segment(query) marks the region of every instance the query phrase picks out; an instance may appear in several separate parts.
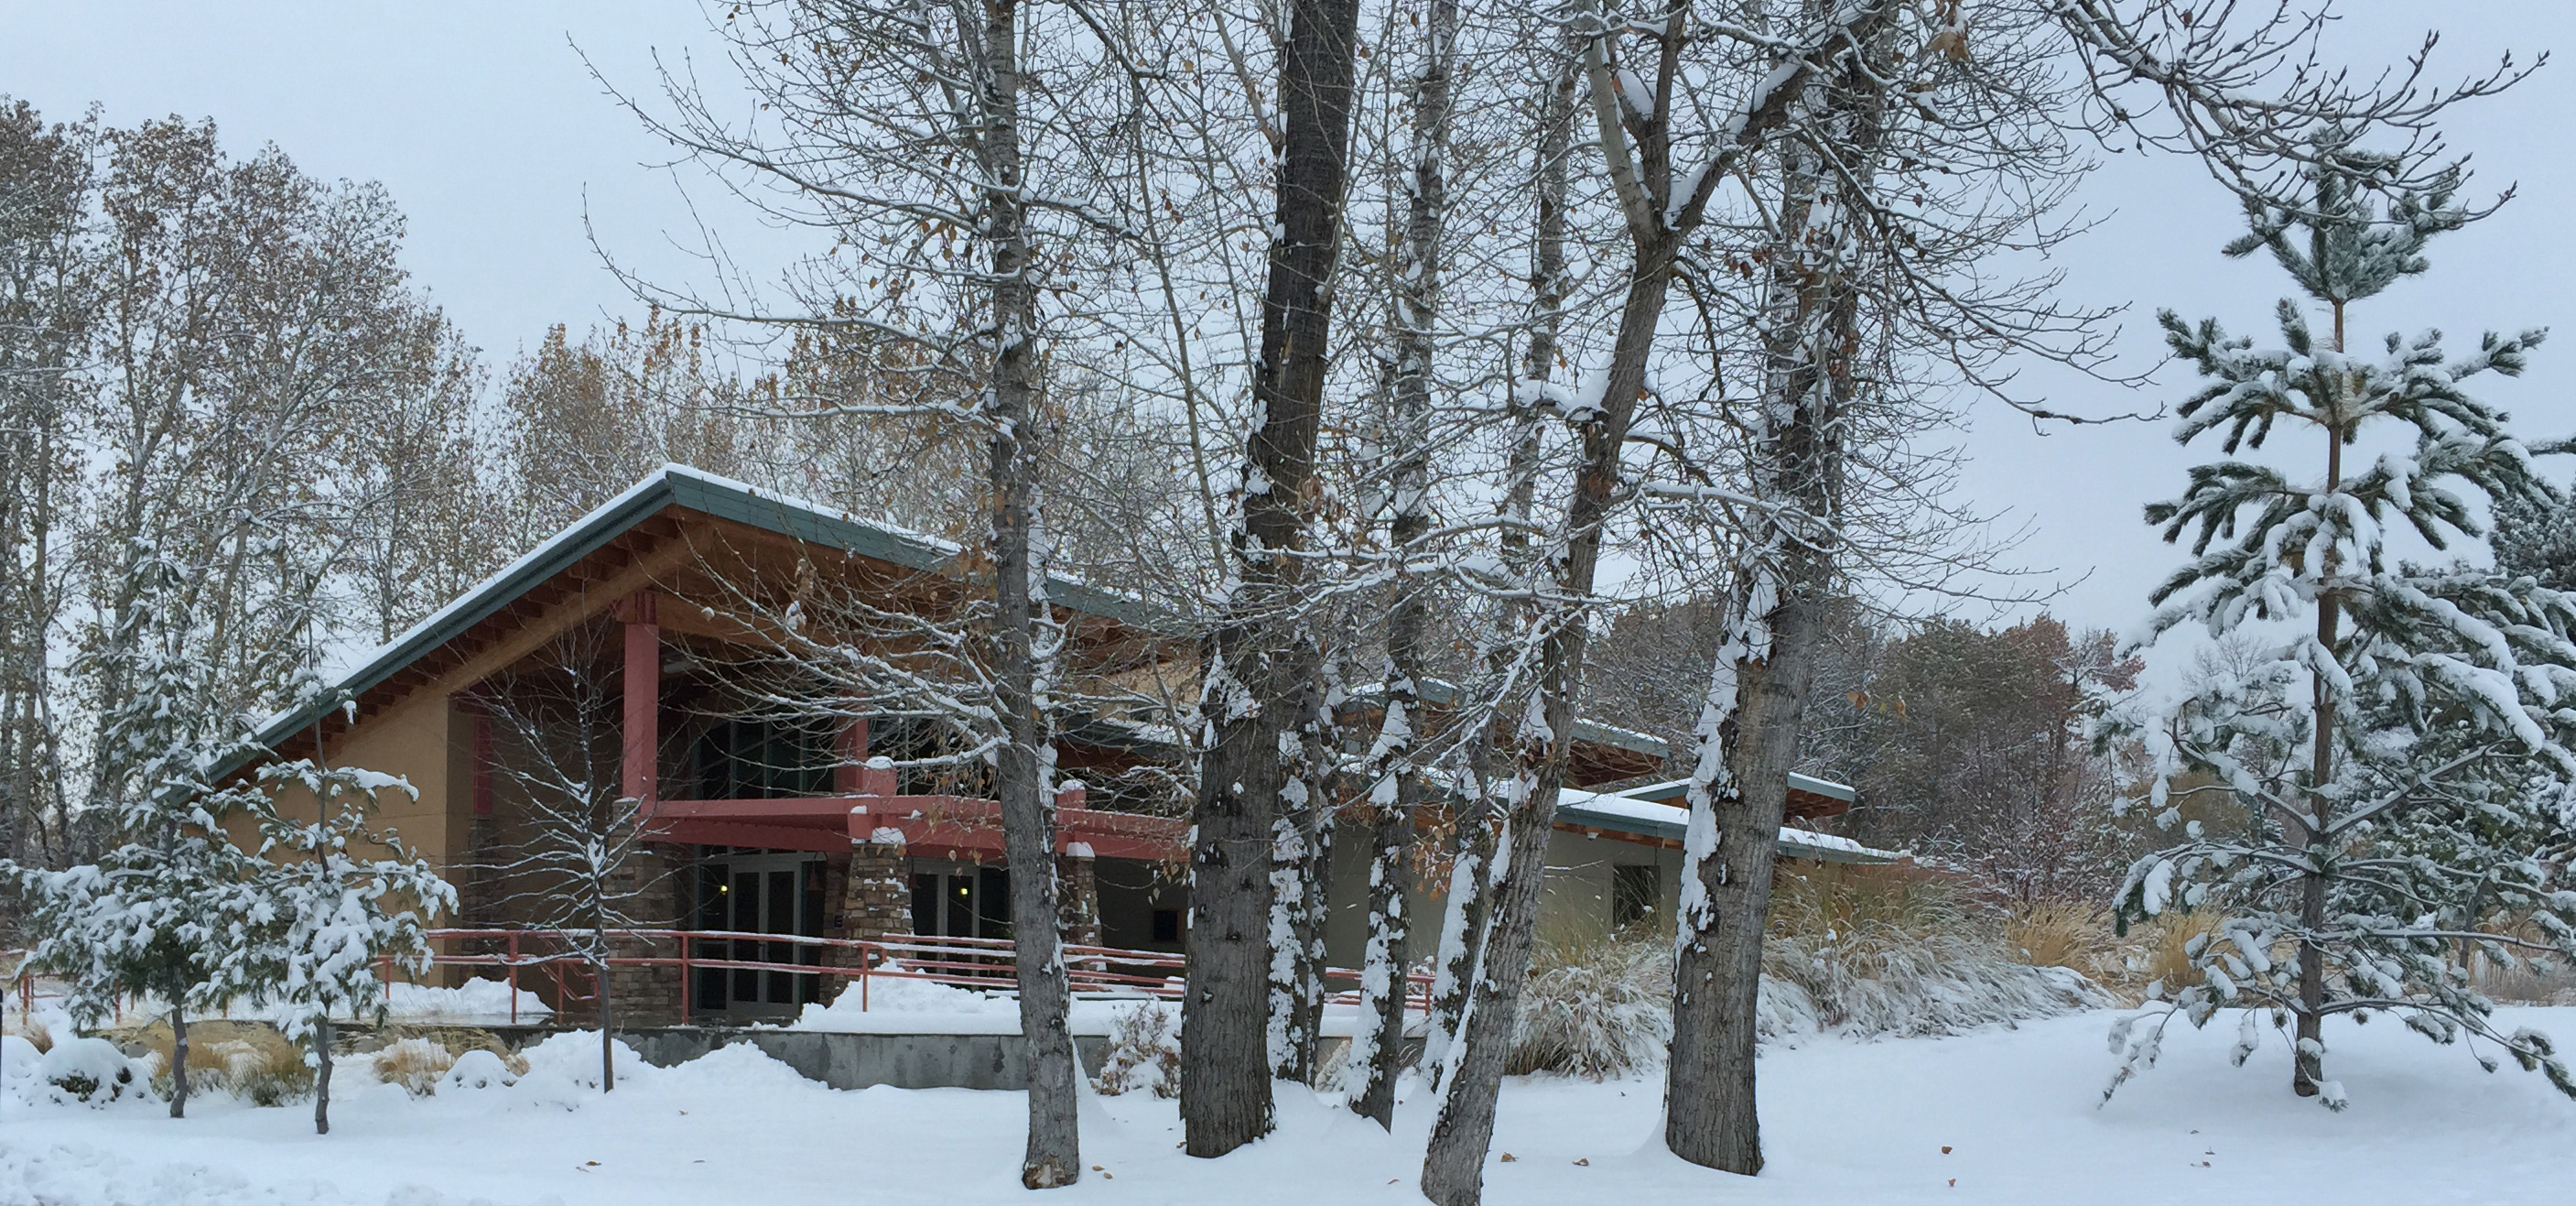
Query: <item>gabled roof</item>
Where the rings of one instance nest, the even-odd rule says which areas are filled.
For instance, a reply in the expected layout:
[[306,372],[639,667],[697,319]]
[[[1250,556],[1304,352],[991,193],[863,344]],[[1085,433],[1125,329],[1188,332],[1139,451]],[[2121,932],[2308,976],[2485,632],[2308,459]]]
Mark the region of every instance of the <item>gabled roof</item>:
[[[937,572],[950,568],[964,550],[953,542],[877,522],[682,465],[667,464],[519,557],[399,636],[370,653],[336,683],[325,699],[358,697],[652,517],[674,507],[731,520],[791,538],[920,571]],[[1071,610],[1150,629],[1168,626],[1169,616],[1141,599],[1060,577],[1050,577],[1050,598]],[[273,747],[316,722],[332,705],[318,702],[277,714],[258,731],[258,742]]]

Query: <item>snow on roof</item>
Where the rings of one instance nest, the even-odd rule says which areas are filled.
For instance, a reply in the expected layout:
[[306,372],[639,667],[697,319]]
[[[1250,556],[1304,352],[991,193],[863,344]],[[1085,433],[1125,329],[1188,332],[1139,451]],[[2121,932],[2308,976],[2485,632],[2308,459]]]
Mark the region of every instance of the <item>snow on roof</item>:
[[[1788,783],[1791,790],[1847,802],[1856,802],[1856,789],[1848,785],[1793,772],[1788,775]],[[1683,799],[1689,784],[1689,779],[1676,779],[1624,790],[1620,794],[1640,799],[1662,802],[1668,802]]]
[[[1614,830],[1639,836],[1679,839],[1686,833],[1689,813],[1686,807],[1639,798],[1631,793],[1597,793],[1566,789],[1559,794],[1558,822]],[[1785,856],[1846,863],[1888,863],[1906,857],[1905,853],[1876,849],[1843,837],[1784,826],[1779,829],[1780,852]]]

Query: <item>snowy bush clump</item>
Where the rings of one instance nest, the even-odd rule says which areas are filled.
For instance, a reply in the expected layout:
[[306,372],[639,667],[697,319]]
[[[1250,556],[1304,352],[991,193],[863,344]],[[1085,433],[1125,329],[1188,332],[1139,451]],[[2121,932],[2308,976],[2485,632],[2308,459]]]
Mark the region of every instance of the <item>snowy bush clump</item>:
[[1141,1090],[1160,1098],[1176,1098],[1179,1092],[1180,1058],[1177,1026],[1170,1010],[1159,1002],[1119,1011],[1110,1033],[1107,1053],[1092,1085],[1101,1095],[1114,1096]]
[[396,1041],[376,1053],[373,1066],[377,1079],[387,1084],[398,1084],[414,1097],[430,1095],[456,1062],[456,1057],[443,1045],[431,1039],[416,1037]]
[[1543,958],[1525,983],[1514,1044],[1506,1064],[1506,1074],[1521,1075],[1545,1070],[1598,1080],[1660,1066],[1673,1034],[1671,1007],[1672,958],[1669,939],[1651,937],[1607,942],[1574,958]]
[[[2019,960],[1998,922],[1966,906],[1946,882],[1910,869],[1826,866],[1782,875],[1774,894],[1757,1005],[1757,1033],[1764,1042],[1791,1044],[1826,1033],[1861,1038],[1939,1035],[2117,1004],[2113,996],[2077,970]],[[1512,1073],[1551,1072],[1603,1079],[1660,1067],[1671,1039],[1674,956],[1670,934],[1633,930],[1596,945],[1542,954],[1524,990],[1509,1068]]]
[[140,1093],[133,1060],[105,1039],[83,1037],[57,1041],[35,1061],[33,1075],[35,1093],[58,1102],[82,1102],[98,1105]]

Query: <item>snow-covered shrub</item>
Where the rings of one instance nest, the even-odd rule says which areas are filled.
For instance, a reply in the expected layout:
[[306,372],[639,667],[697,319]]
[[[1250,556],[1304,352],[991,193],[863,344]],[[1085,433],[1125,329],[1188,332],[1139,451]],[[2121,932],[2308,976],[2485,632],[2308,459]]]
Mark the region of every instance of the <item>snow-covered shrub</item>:
[[1670,936],[1641,932],[1573,950],[1543,950],[1524,986],[1513,1046],[1506,1063],[1507,1075],[1554,1072],[1600,1080],[1647,1070],[1662,1064],[1672,1036],[1672,958]]
[[1180,1084],[1180,1057],[1177,1028],[1169,1008],[1158,1002],[1119,1012],[1114,1023],[1102,1065],[1092,1082],[1097,1093],[1113,1096],[1144,1089],[1159,1098],[1177,1098]]
[[398,1040],[375,1053],[374,1064],[376,1078],[385,1083],[401,1085],[413,1097],[433,1094],[439,1082],[453,1067],[458,1059],[447,1047],[430,1038],[414,1037]]
[[[2002,920],[1972,906],[1946,878],[1911,868],[1828,865],[1781,875],[1773,899],[1757,1005],[1757,1032],[1764,1042],[1793,1042],[1827,1032],[1863,1037],[1932,1035],[2116,1004],[2116,999],[2078,969],[2025,962]],[[1550,1072],[1602,1079],[1660,1067],[1672,1034],[1673,949],[1670,933],[1633,930],[1588,947],[1541,953],[1525,986],[1509,1069],[1514,1074]]]
[[81,1037],[57,1042],[40,1057],[34,1075],[62,1100],[103,1104],[137,1091],[132,1060],[113,1044],[101,1038]]
[[475,1089],[512,1086],[527,1069],[525,1060],[508,1059],[490,1050],[474,1049],[457,1056],[443,1078],[445,1084],[454,1088]]
[[1782,1040],[1819,1029],[1866,1037],[1947,1034],[1979,1026],[2115,1004],[2114,999],[2081,972],[2062,966],[2033,966],[2019,958],[2000,921],[1975,908],[1954,883],[1941,875],[1901,866],[1878,867],[1829,864],[1781,874],[1775,888],[1764,955],[1764,1037]]

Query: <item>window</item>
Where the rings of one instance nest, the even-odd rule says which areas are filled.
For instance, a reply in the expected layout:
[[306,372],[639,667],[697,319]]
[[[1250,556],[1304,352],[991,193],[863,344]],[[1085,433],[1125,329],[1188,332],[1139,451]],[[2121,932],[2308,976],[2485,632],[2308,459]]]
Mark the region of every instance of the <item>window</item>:
[[1181,913],[1179,909],[1160,908],[1152,910],[1151,927],[1152,941],[1159,943],[1178,943],[1181,939]]
[[714,724],[698,748],[698,775],[707,799],[765,799],[813,797],[829,794],[834,756],[829,735],[773,721],[735,720]]
[[1654,920],[1660,909],[1661,896],[1660,867],[1653,865],[1613,865],[1610,895],[1611,923],[1614,929]]

